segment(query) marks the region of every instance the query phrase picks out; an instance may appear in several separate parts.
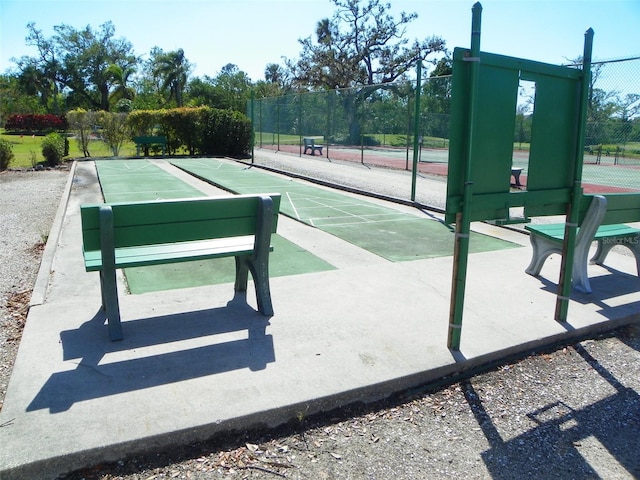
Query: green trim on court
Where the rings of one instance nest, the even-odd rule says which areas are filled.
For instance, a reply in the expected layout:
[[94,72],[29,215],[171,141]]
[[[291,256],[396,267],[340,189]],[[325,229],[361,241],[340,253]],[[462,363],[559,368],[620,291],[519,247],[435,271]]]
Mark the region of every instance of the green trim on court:
[[[291,179],[277,176],[223,159],[172,159],[172,164],[210,183],[239,194],[275,192],[282,195],[281,212],[293,218],[334,235],[391,261],[404,261],[453,255],[454,233],[447,225],[427,217],[420,217],[358,198],[326,189],[313,186]],[[470,247],[472,253],[520,247],[516,244],[478,233],[472,233]]]
[[[105,201],[110,203],[132,201],[143,201],[159,199],[189,198],[205,196],[202,192],[179,179],[160,167],[144,159],[128,160],[114,160],[94,161]],[[147,292],[234,282],[235,276],[235,263],[233,257],[196,262],[190,262],[124,269],[130,293],[139,294]],[[332,265],[308,251],[276,234],[271,237],[274,250],[270,256],[270,276],[274,277],[309,273],[336,269]]]

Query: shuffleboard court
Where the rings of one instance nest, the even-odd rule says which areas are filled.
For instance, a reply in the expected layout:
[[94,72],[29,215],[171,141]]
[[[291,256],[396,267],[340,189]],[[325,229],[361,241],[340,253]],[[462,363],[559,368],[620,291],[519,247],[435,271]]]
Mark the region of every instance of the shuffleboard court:
[[[181,159],[171,161],[177,167],[217,186],[239,194],[276,192],[282,195],[281,212],[295,219],[323,230],[391,261],[404,261],[453,255],[454,235],[450,227],[427,216],[421,217],[359,198],[271,174],[224,159]],[[471,241],[470,252],[478,252],[520,247],[516,244],[488,236],[474,233]]]
[[[204,195],[201,191],[193,187],[159,167],[148,161],[139,160],[107,160],[95,162],[98,176],[105,200],[109,203],[163,199],[200,197]],[[231,257],[211,260],[124,269],[130,292],[136,294],[171,289],[192,287],[233,282],[235,278],[235,262]],[[272,243],[274,250],[270,256],[270,276],[275,277],[331,270],[335,269],[331,264],[277,234],[272,236]]]
[[175,177],[161,168],[146,160],[115,160],[103,160],[95,162],[99,180],[105,200],[110,203],[153,200],[158,199],[185,198],[203,196],[202,192]]

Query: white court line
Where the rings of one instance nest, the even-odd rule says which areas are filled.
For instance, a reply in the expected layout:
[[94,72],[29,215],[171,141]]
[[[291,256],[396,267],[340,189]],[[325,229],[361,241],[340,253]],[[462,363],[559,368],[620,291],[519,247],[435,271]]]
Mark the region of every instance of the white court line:
[[336,223],[323,223],[317,227],[319,228],[328,227],[350,226],[366,224],[369,225],[378,223],[379,224],[384,223],[399,222],[403,222],[407,220],[412,220],[405,218],[399,218],[397,219],[393,219],[382,221],[358,222]]
[[[333,224],[320,222],[322,226],[332,226],[355,225],[365,223],[369,224],[393,221],[403,221],[409,217],[409,215],[401,212],[395,213],[381,213],[366,215],[357,215],[336,206],[326,204],[321,202],[322,197],[308,197],[301,195],[302,199],[306,200],[310,203],[315,203],[318,207],[305,206],[304,209],[322,208],[345,214],[337,217],[329,217],[335,219],[344,219],[349,218],[362,220],[349,223],[344,222]],[[307,217],[307,223],[317,228],[319,220],[331,220],[324,217]],[[300,213],[295,206],[291,194],[287,191],[287,196],[298,220],[302,220]],[[365,203],[356,201],[340,204],[340,207],[348,207],[352,206],[359,207],[368,205]],[[373,220],[372,217],[379,217],[384,215],[399,216],[403,217],[395,220]],[[378,207],[374,205],[371,208]]]
[[299,215],[299,213],[295,206],[295,205],[291,197],[289,192],[286,192],[287,197],[294,211],[295,215],[298,220],[301,220],[301,218]]

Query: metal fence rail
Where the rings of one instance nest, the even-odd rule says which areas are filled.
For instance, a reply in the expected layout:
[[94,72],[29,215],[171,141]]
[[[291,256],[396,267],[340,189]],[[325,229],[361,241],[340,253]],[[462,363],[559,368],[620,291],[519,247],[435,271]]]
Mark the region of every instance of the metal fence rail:
[[[406,81],[386,84],[256,99],[247,108],[253,121],[256,147],[304,156],[304,138],[310,137],[323,146],[322,156],[334,160],[345,160],[408,170],[413,170],[414,147],[417,152],[417,171],[439,175],[447,175],[451,77],[422,78],[419,99],[415,99],[417,84]],[[586,131],[583,181],[591,191],[609,192],[624,191],[640,191],[640,83],[640,58],[594,62]],[[530,97],[535,94],[535,87],[523,85],[515,117],[513,165],[521,168],[525,189],[532,117]]]

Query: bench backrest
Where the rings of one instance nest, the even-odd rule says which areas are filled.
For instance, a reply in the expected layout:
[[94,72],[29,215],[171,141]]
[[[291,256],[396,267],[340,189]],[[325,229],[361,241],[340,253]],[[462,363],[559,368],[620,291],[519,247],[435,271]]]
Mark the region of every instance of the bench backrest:
[[305,137],[304,136],[303,141],[305,147],[310,146],[315,146],[316,144],[316,138],[309,137]]
[[134,143],[139,144],[166,144],[167,141],[166,136],[137,136],[133,138]]
[[[607,199],[606,212],[600,224],[606,225],[624,223],[640,222],[640,192],[638,193],[623,193],[601,194]],[[583,195],[580,209],[580,223],[581,223],[594,195]]]
[[[273,214],[272,233],[276,232],[278,215],[280,204],[280,194],[265,194],[263,195],[239,195],[219,197],[193,198],[140,202],[107,204],[113,211],[114,237],[115,248],[156,244],[232,237],[255,234],[260,207],[260,198],[264,196],[272,197],[273,205]],[[81,205],[81,216],[84,251],[100,250],[100,207],[105,205]]]

